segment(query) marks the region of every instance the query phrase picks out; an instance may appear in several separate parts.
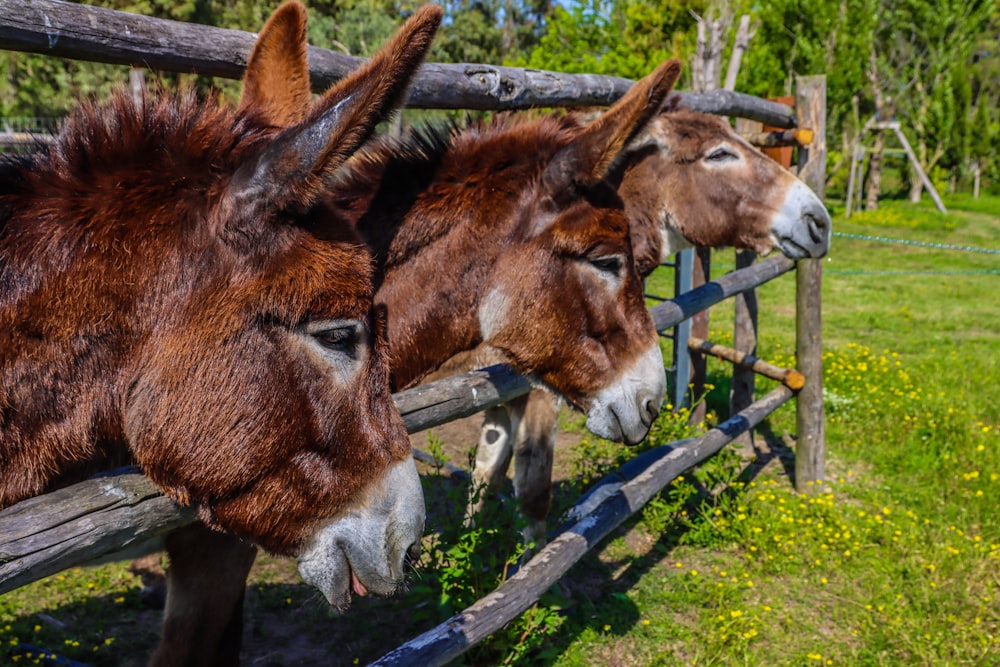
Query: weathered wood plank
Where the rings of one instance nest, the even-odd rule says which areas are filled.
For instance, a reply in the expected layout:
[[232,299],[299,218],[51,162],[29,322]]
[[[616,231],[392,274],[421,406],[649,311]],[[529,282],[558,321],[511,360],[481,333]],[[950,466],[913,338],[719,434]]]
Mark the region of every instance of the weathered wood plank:
[[706,355],[712,355],[720,359],[731,362],[736,367],[748,370],[752,373],[756,373],[777,381],[781,382],[793,390],[801,389],[805,381],[804,376],[795,369],[779,367],[760,359],[754,355],[732,348],[698,338],[693,337],[688,340],[689,348]]
[[[755,355],[757,350],[758,304],[756,289],[750,289],[734,297],[734,315],[733,348],[745,354]],[[735,413],[752,404],[756,396],[756,379],[752,370],[739,365],[734,365],[730,393],[730,413]],[[736,269],[740,269],[753,265],[757,257],[753,249],[735,250]],[[744,445],[750,445],[752,434],[748,434],[741,439]]]
[[722,90],[716,90],[706,93],[693,93],[681,92],[673,94],[679,98],[681,106],[693,110],[717,115],[742,117],[776,127],[789,129],[797,126],[797,120],[793,110],[786,105],[766,100],[738,92]]
[[643,507],[653,496],[684,471],[712,456],[741,433],[752,427],[793,396],[793,392],[782,385],[742,412],[701,436],[661,448],[662,456],[651,459],[650,465],[615,490],[571,527],[553,540],[498,589],[447,621],[392,651],[369,665],[381,667],[396,665],[420,665],[428,667],[445,665],[527,609],[588,551],[623,521]]
[[[241,78],[255,38],[254,33],[172,21],[58,0],[0,0],[0,48],[85,60],[179,72],[189,72],[234,79]],[[425,63],[415,79],[406,105],[417,108],[496,110],[538,107],[569,107],[606,106],[620,97],[633,83],[628,79],[604,75],[574,74],[480,64],[454,64]],[[795,127],[794,117],[789,107],[731,91],[719,91],[704,95],[681,94],[681,103],[689,108],[724,115],[744,115],[778,127]],[[311,46],[309,56],[312,87],[319,92],[357,68],[363,59]]]
[[813,130],[806,128],[799,129],[791,129],[783,131],[756,132],[743,136],[747,141],[755,146],[762,148],[770,148],[792,146],[804,146],[808,145],[813,141],[814,135]]
[[65,569],[142,543],[195,520],[194,510],[177,507],[144,475],[133,474],[96,478],[15,505],[0,513],[0,594]]
[[671,300],[656,305],[649,309],[657,330],[663,332],[699,312],[723,300],[741,292],[761,285],[789,271],[795,267],[794,261],[782,255],[776,255],[746,268],[726,274]]
[[0,132],[0,148],[5,147],[21,147],[31,149],[37,148],[45,145],[51,143],[53,139],[52,135],[46,134],[38,134],[27,132]]
[[531,390],[531,383],[508,365],[496,365],[490,367],[451,377],[402,391],[394,395],[395,402],[410,434],[471,415],[527,393]]

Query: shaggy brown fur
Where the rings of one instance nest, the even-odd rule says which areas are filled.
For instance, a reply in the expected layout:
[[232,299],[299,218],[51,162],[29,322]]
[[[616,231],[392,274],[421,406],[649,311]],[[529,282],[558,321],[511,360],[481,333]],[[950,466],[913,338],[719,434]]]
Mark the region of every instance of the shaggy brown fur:
[[[403,98],[410,78],[424,57],[442,16],[439,7],[423,7],[379,54],[306,111],[308,96],[285,96],[283,107],[230,109],[192,96],[151,95],[139,106],[122,92],[105,105],[83,104],[69,117],[55,143],[37,155],[0,160],[0,508],[67,484],[113,465],[134,460],[174,501],[196,505],[204,522],[229,534],[191,525],[167,538],[172,567],[162,641],[153,658],[154,665],[237,664],[239,655],[242,585],[256,551],[243,537],[278,553],[297,554],[324,521],[369,502],[365,491],[411,453],[406,433],[389,391],[385,311],[373,306],[372,261],[353,230],[316,205],[331,176]],[[280,8],[268,29],[304,56],[305,10],[295,1]],[[250,70],[248,87],[274,87],[274,70]]]

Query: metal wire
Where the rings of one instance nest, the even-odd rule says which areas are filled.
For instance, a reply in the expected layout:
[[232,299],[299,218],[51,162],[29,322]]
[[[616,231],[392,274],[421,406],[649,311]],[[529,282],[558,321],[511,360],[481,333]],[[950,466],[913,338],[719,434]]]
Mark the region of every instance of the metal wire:
[[834,231],[832,236],[862,240],[933,248],[938,249],[955,250],[1000,255],[1000,249],[981,248],[972,246],[962,246],[929,242],[865,235]]

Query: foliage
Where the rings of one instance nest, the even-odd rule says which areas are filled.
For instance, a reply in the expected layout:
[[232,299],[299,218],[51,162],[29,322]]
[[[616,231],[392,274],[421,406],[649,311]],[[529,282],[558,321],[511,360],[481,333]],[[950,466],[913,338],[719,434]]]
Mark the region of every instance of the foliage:
[[974,112],[968,68],[972,63],[976,42],[989,24],[996,7],[990,0],[950,0],[933,4],[917,0],[883,0],[880,7],[875,47],[882,83],[893,100],[904,131],[908,134],[923,168],[928,171],[943,159],[948,170],[964,168],[968,156],[969,121]]
[[526,57],[510,60],[513,64],[558,71],[609,74],[635,79],[645,76],[660,62],[671,57],[688,57],[694,50],[694,12],[702,12],[705,6],[704,0],[683,0],[679,2],[649,2],[637,0],[612,1],[608,0],[584,0],[566,5],[557,5],[546,26],[546,32],[537,45]]
[[550,0],[530,0],[520,3],[509,0],[450,0],[443,4],[451,20],[446,23],[438,40],[443,59],[450,62],[465,62],[500,63],[528,50],[537,43],[545,21],[551,12],[553,4]]
[[[856,97],[866,86],[865,66],[872,43],[875,18],[878,0],[844,0],[817,2],[798,0],[778,0],[760,5],[754,16],[759,27],[749,45],[737,83],[737,90],[765,97],[794,94],[794,76],[825,74],[827,78],[828,131],[835,138],[843,126],[852,124],[852,109]],[[869,116],[872,108],[869,102],[865,110]],[[835,147],[839,141],[830,141]]]
[[899,228],[937,230],[953,230],[958,226],[960,219],[953,215],[942,214],[935,210],[931,210],[901,201],[891,201],[874,210],[857,212],[853,214],[851,219],[854,224],[867,225],[882,228]]

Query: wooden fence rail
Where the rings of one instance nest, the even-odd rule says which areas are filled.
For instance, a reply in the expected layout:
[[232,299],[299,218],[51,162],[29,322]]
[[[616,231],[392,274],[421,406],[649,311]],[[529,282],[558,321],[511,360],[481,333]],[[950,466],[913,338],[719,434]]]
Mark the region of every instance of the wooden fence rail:
[[412,665],[434,667],[447,664],[527,609],[573,565],[610,532],[637,511],[681,473],[712,456],[739,435],[754,426],[795,394],[788,387],[780,386],[760,400],[701,436],[660,448],[657,457],[650,457],[648,466],[605,498],[571,527],[553,540],[501,586],[460,613],[385,655],[369,665],[381,667]]
[[761,285],[795,268],[796,262],[782,255],[778,255],[725,275],[650,308],[650,312],[657,330],[664,332],[695,315],[728,298]]
[[[0,48],[5,49],[177,72],[189,72],[234,79],[241,77],[256,37],[254,33],[172,21],[58,0],[0,0]],[[415,79],[406,105],[415,108],[502,110],[548,107],[606,106],[624,94],[633,83],[629,79],[604,75],[574,74],[479,64],[455,64],[425,63]],[[703,95],[681,94],[683,104],[691,109],[723,115],[740,115],[783,129],[796,126],[794,115],[788,106],[729,91],[718,91]],[[310,74],[314,90],[321,91],[358,67],[363,59],[320,48],[309,47]]]

